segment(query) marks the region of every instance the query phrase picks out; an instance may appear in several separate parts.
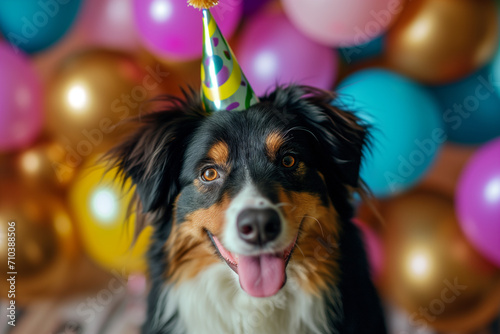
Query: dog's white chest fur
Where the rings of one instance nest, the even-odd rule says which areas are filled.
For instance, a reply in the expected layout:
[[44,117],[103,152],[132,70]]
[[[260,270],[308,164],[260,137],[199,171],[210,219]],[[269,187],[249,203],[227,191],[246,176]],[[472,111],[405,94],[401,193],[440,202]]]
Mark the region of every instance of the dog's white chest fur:
[[284,288],[275,296],[268,298],[255,298],[248,295],[239,287],[236,274],[230,271],[225,264],[221,263],[212,266],[192,280],[184,283],[177,287],[166,287],[161,296],[153,326],[158,329],[163,327],[177,311],[177,320],[169,326],[173,333],[198,334],[251,334],[255,333],[264,334],[276,334],[280,333],[295,334],[319,334],[328,332],[327,326],[326,311],[322,300],[304,292],[292,281],[287,282]]

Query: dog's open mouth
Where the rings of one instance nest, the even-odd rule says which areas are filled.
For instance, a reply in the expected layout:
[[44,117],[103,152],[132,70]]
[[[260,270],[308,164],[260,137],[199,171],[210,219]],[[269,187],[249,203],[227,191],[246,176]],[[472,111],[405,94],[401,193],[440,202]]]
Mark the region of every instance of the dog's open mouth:
[[216,237],[208,232],[208,234],[220,255],[225,261],[229,267],[239,275],[239,281],[243,290],[253,297],[267,297],[275,295],[283,286],[286,281],[286,274],[285,270],[292,253],[296,245],[298,234],[293,241],[285,250],[275,254],[262,254],[255,256],[247,256],[232,253],[226,249]]

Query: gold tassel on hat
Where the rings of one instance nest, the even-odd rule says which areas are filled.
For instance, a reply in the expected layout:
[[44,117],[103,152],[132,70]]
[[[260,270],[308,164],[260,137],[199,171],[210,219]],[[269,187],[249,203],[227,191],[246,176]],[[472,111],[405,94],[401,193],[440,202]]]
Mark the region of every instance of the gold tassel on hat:
[[208,9],[218,4],[219,2],[219,0],[188,0],[188,4],[196,8],[201,9]]

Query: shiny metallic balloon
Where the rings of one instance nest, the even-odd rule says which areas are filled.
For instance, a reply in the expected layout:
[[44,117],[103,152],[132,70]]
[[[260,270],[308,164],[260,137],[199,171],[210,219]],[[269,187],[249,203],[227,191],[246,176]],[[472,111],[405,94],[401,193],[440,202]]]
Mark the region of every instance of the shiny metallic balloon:
[[124,132],[124,128],[120,122],[139,114],[143,103],[158,95],[161,90],[161,85],[167,82],[169,74],[159,63],[143,63],[139,60],[122,52],[99,50],[90,50],[77,54],[65,60],[54,75],[47,88],[46,106],[48,122],[48,132],[59,140],[65,150],[66,155],[71,167],[82,164],[83,160],[90,155],[106,151]]
[[10,167],[19,178],[21,182],[40,189],[50,190],[63,191],[73,179],[78,169],[69,167],[66,158],[66,152],[63,146],[58,142],[52,139],[42,139],[24,151],[17,152],[4,159],[0,158],[0,163],[3,163]]
[[[29,185],[15,178],[7,178],[3,176],[0,179],[0,254],[2,277],[10,272],[16,272],[16,301],[28,301],[35,296],[44,297],[50,297],[57,293],[65,280],[66,268],[80,253],[79,241],[76,236],[72,218],[65,206],[64,200],[61,196],[46,189],[40,189]],[[0,288],[6,292],[8,282],[2,278]],[[9,257],[13,258],[12,263],[8,263]],[[15,253],[8,249],[15,248]]]
[[399,18],[387,34],[386,47],[386,61],[390,68],[423,82],[435,84],[449,82],[463,77],[484,65],[491,59],[497,49],[498,39],[498,12],[494,1],[490,0],[422,0],[418,1],[409,1]]
[[384,202],[379,208],[386,225],[383,229],[382,237],[385,257],[380,287],[386,297],[402,307],[409,313],[414,326],[428,326],[445,331],[464,331],[471,330],[487,323],[496,315],[500,301],[500,270],[482,257],[465,238],[458,225],[452,199],[434,192],[423,190],[417,190]]

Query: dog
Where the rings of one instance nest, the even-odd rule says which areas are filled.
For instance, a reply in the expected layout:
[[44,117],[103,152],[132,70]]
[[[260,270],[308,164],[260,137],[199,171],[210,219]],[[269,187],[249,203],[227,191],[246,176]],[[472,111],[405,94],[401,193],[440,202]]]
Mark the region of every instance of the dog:
[[187,91],[184,98],[168,97],[163,110],[147,114],[136,120],[136,131],[110,152],[112,162],[126,179],[131,179],[143,213],[154,229],[148,256],[151,286],[148,301],[147,319],[142,334],[177,334],[298,333],[386,334],[382,307],[372,282],[360,232],[351,222],[353,193],[364,189],[359,173],[363,147],[367,144],[368,129],[354,114],[332,106],[336,94],[310,87],[293,86],[279,87],[246,110],[206,113],[198,93]]

